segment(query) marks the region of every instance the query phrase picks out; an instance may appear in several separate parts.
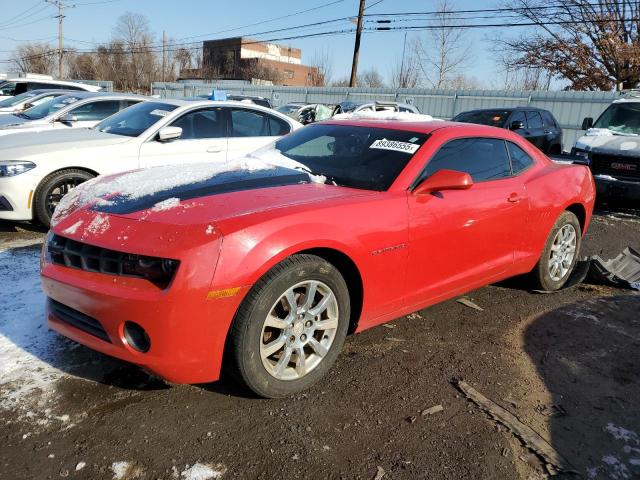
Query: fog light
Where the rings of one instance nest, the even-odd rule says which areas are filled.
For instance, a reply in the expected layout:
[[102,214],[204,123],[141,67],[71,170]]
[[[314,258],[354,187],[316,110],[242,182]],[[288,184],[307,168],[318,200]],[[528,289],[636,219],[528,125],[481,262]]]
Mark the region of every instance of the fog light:
[[148,352],[150,348],[150,339],[147,333],[141,326],[134,322],[126,321],[124,328],[124,335],[127,342],[132,348],[142,353]]

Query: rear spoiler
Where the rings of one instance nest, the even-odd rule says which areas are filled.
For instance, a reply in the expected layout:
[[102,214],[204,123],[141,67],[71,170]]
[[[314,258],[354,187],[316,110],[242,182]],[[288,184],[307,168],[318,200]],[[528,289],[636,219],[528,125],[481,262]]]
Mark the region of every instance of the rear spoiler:
[[547,156],[554,162],[561,164],[577,164],[581,165],[590,166],[591,162],[590,158],[586,158],[582,156],[567,154],[551,154]]

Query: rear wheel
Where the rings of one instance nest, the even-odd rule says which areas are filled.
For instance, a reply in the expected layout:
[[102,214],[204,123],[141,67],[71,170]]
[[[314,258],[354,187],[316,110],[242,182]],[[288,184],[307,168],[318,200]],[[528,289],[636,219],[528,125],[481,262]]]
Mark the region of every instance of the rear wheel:
[[322,378],[335,361],[341,350],[347,332],[350,315],[349,293],[345,281],[337,269],[322,258],[311,255],[295,255],[280,263],[267,273],[252,289],[238,311],[230,334],[229,345],[234,373],[254,392],[263,397],[285,397],[310,387]]
[[568,280],[577,261],[581,243],[581,228],[577,217],[572,212],[564,211],[555,223],[547,239],[542,255],[536,266],[530,275],[534,288],[549,291],[559,290]]
[[51,174],[43,179],[36,191],[34,202],[34,217],[41,223],[47,227],[49,227],[55,209],[62,198],[65,195],[78,185],[95,177],[91,173],[77,169],[66,169]]

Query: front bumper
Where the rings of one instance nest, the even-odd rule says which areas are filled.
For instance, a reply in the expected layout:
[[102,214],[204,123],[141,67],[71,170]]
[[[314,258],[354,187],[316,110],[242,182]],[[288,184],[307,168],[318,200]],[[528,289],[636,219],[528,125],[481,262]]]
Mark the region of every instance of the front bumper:
[[611,197],[624,198],[630,200],[640,200],[640,181],[632,181],[616,179],[609,176],[595,174],[594,178],[596,185],[597,196],[601,198],[604,197]]
[[[65,336],[90,348],[137,365],[173,383],[202,383],[218,380],[227,332],[240,301],[247,289],[242,289],[234,296],[220,298],[210,294],[221,240],[190,247],[184,244],[194,237],[193,232],[183,231],[185,241],[163,246],[171,249],[165,257],[178,258],[181,263],[170,285],[164,290],[144,279],[97,273],[50,263],[43,260],[41,273],[43,290],[48,298],[47,321],[49,327]],[[150,340],[150,348],[145,354],[137,350],[126,341],[125,326],[126,321],[135,322],[145,330]],[[140,222],[139,229],[132,229],[129,223],[127,247],[162,236],[156,224]],[[95,335],[96,328],[85,328],[57,313],[60,305],[82,320],[94,321],[105,335]],[[111,229],[119,229],[118,219],[111,216]],[[153,252],[141,251],[135,253],[148,254]],[[87,244],[96,243],[94,238]]]
[[0,219],[20,221],[33,220],[32,210],[33,196],[37,187],[39,178],[32,175],[27,172],[17,176],[0,178]]

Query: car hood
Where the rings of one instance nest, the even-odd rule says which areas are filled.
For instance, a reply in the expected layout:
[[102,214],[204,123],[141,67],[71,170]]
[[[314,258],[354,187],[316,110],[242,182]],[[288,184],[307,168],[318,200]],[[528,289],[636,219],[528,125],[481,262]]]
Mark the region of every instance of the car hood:
[[38,132],[24,132],[0,137],[0,159],[17,160],[33,156],[47,156],[56,151],[65,150],[76,152],[81,149],[101,147],[123,143],[131,140],[131,138],[102,132],[92,129],[74,129],[54,130]]
[[[257,162],[246,163],[241,159],[221,166],[205,165],[189,165],[176,172],[175,167],[167,168],[163,167],[98,178],[79,186],[63,199],[55,213],[52,223],[67,222],[66,217],[73,217],[75,211],[92,212],[103,217],[115,216],[132,220],[136,223],[145,221],[175,225],[216,224],[226,219],[266,212],[270,213],[311,203],[334,200],[350,196],[372,195],[376,193],[320,183],[318,179],[300,170]],[[181,179],[178,183],[166,178],[172,175]]]
[[583,136],[578,139],[575,146],[578,149],[599,153],[603,153],[619,155],[640,156],[640,136],[624,135],[613,135],[610,131],[601,129],[591,129]]

